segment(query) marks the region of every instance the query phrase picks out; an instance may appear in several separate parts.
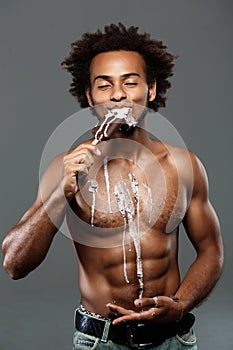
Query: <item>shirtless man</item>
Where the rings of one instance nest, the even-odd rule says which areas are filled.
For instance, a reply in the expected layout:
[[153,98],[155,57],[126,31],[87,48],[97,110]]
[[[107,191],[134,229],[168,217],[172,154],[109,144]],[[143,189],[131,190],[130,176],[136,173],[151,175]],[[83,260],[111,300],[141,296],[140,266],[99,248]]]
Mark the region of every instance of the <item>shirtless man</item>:
[[[180,349],[184,348],[197,349],[196,339],[192,327],[195,317],[189,312],[207,297],[219,278],[223,264],[223,248],[218,220],[208,198],[208,184],[204,167],[194,154],[183,149],[171,146],[150,138],[145,127],[146,119],[139,124],[130,128],[118,127],[108,140],[93,144],[93,139],[86,141],[66,153],[58,155],[51,163],[45,172],[40,184],[37,199],[33,205],[10,231],[3,242],[4,267],[13,279],[23,278],[42,262],[58,229],[65,217],[73,242],[79,269],[79,284],[81,295],[81,304],[76,311],[76,330],[74,334],[74,349],[125,349],[130,348],[147,349]],[[108,105],[109,111],[130,106],[148,106],[156,111],[165,104],[165,94],[170,85],[167,78],[172,75],[173,57],[162,43],[151,39],[148,34],[139,34],[134,26],[128,29],[121,24],[105,27],[105,33],[84,34],[83,39],[74,43],[70,55],[63,63],[73,76],[72,94],[77,97],[82,107]],[[196,258],[181,282],[178,262],[178,230],[182,222],[196,252]],[[106,155],[111,190],[107,191],[104,162]],[[90,198],[96,190],[96,208],[93,215]],[[120,196],[125,200],[128,192],[131,207],[128,211]],[[119,236],[131,232],[122,246]],[[93,231],[94,245],[84,238],[91,236]],[[98,187],[89,187],[94,177]],[[148,154],[152,155],[154,163],[150,161]],[[153,206],[148,205],[152,198]],[[108,210],[109,201],[112,208]],[[115,239],[117,243],[110,244]]]

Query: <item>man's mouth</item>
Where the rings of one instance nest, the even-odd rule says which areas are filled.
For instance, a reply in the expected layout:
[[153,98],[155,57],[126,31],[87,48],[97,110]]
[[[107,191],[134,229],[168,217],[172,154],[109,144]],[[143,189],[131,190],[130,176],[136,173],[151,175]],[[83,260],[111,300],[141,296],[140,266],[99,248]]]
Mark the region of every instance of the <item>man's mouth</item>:
[[125,102],[113,103],[109,103],[105,105],[105,108],[109,110],[116,109],[129,108],[133,108],[133,103],[131,102],[123,101]]
[[137,124],[137,122],[132,113],[132,108],[126,107],[124,103],[124,105],[116,105],[111,105],[111,109],[107,107],[107,112],[104,116],[99,122],[93,129],[92,131],[95,137],[94,144],[96,144],[101,141],[110,139],[116,131],[120,131],[125,134],[127,132],[132,132]]

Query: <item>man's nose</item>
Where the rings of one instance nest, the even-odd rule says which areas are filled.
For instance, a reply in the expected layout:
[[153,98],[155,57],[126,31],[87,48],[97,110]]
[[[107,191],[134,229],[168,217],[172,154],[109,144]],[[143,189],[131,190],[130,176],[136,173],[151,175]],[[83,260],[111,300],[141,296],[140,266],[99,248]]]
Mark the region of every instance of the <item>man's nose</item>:
[[117,85],[118,86],[114,86],[112,90],[111,95],[110,97],[111,101],[119,101],[123,100],[127,98],[126,92],[124,90],[121,86]]

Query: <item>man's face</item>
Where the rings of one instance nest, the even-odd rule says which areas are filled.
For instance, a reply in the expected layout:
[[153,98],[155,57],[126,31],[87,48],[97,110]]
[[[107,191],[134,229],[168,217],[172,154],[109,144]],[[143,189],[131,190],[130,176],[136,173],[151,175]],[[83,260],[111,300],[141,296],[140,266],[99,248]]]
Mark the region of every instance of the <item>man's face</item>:
[[113,51],[101,53],[94,57],[90,65],[90,76],[91,88],[86,89],[86,94],[88,99],[89,105],[93,106],[101,104],[108,104],[116,107],[129,103],[134,103],[138,105],[147,106],[148,101],[153,101],[156,95],[156,85],[155,83],[149,88],[147,83],[145,69],[145,63],[142,57],[139,53],[132,51],[125,51]]

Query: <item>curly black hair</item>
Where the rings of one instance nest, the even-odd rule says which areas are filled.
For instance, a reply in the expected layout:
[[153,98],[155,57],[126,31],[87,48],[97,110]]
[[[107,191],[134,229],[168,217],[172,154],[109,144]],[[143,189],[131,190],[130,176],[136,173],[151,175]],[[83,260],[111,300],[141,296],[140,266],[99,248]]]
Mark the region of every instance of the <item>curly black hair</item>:
[[71,44],[71,51],[68,57],[61,63],[67,71],[71,73],[72,77],[72,81],[69,92],[76,97],[81,107],[85,108],[89,106],[85,92],[86,88],[90,87],[90,82],[89,69],[91,61],[97,54],[104,52],[124,50],[138,52],[143,58],[145,62],[147,83],[149,87],[156,81],[156,97],[154,101],[148,102],[148,107],[156,111],[161,107],[165,107],[165,103],[167,98],[166,93],[171,84],[168,79],[173,75],[174,59],[177,57],[166,51],[167,46],[164,45],[162,41],[154,40],[150,39],[150,33],[138,34],[138,27],[131,26],[127,29],[121,22],[117,24],[111,24],[104,27],[104,32],[98,30],[94,33],[84,33],[81,39]]

